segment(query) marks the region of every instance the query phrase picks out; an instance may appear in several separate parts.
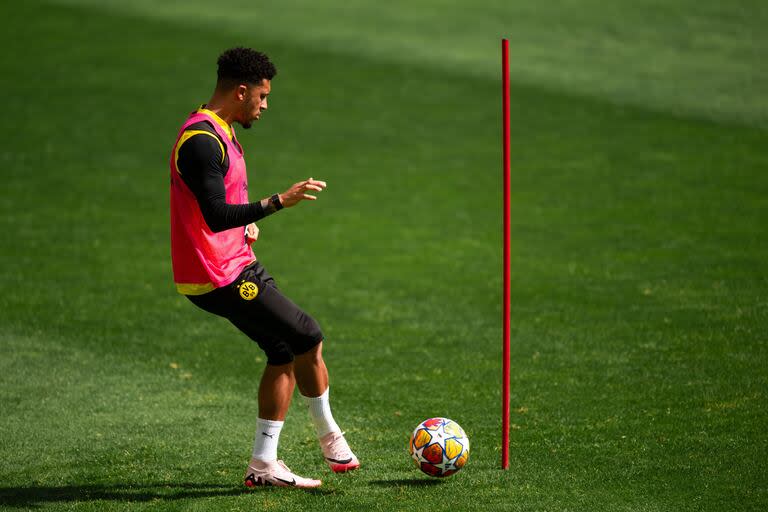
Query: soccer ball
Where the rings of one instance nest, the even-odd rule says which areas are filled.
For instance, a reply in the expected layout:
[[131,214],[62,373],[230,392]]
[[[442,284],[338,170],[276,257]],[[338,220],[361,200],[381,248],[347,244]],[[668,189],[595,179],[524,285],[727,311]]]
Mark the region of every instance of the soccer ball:
[[411,436],[409,446],[411,456],[421,471],[433,477],[447,477],[459,471],[467,462],[469,455],[469,440],[464,431],[456,422],[446,418],[429,418],[418,425]]

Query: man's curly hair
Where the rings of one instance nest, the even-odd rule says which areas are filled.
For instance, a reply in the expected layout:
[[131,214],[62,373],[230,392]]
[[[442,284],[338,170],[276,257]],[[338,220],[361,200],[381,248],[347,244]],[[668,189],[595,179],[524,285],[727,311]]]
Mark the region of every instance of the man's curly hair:
[[260,84],[263,79],[271,80],[277,73],[276,69],[266,54],[245,47],[236,47],[225,51],[218,57],[218,86],[230,87],[245,83],[250,84]]

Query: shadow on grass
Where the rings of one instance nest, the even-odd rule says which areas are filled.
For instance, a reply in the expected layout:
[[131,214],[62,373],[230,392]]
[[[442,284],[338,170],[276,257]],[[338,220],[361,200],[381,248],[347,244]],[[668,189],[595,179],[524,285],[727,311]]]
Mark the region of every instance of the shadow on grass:
[[369,483],[372,485],[386,487],[425,487],[439,485],[443,484],[443,480],[418,478],[413,478],[411,479],[378,480],[374,480]]
[[52,502],[99,501],[97,500],[143,502],[155,500],[166,501],[185,499],[232,496],[266,491],[274,489],[268,487],[255,490],[247,490],[241,485],[229,485],[198,483],[160,483],[156,484],[117,484],[66,486],[8,487],[0,487],[0,507],[33,507]]

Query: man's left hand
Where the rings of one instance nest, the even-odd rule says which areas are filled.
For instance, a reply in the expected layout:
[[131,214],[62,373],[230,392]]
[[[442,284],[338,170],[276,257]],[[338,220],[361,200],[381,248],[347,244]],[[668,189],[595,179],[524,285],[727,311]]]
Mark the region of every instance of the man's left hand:
[[251,244],[257,240],[259,235],[259,229],[255,223],[250,223],[252,224],[247,225],[245,235],[247,244]]

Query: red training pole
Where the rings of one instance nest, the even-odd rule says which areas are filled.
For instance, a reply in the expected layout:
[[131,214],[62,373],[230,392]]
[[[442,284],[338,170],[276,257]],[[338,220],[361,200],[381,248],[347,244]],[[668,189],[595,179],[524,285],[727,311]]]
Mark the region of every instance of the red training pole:
[[502,453],[501,466],[505,471],[509,466],[510,374],[510,303],[511,297],[510,270],[511,237],[510,188],[511,174],[510,151],[510,86],[509,63],[509,43],[508,39],[502,39],[502,83],[503,137],[503,198],[504,218],[503,226],[504,232],[503,267],[503,338],[502,419]]

